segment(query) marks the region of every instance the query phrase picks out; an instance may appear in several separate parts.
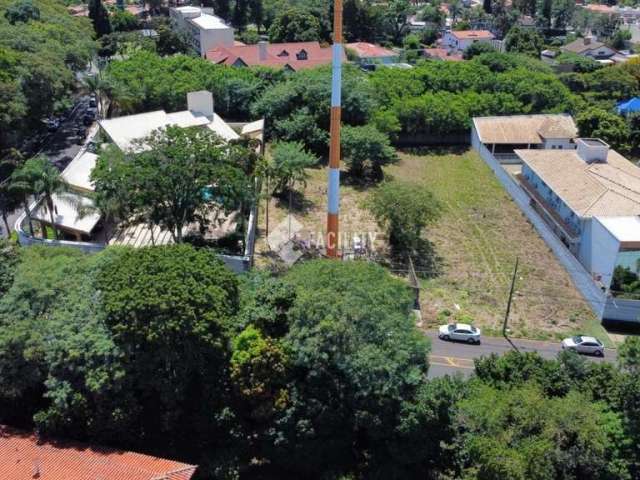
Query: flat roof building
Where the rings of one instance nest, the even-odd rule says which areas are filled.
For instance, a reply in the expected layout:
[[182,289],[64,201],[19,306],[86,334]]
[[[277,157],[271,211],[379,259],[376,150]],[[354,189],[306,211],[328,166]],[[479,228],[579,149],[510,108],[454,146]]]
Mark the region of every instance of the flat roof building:
[[188,6],[170,8],[170,17],[173,21],[176,27],[186,32],[190,39],[193,47],[200,55],[204,57],[207,51],[216,46],[230,47],[234,45],[234,29],[226,24],[223,19],[214,15],[212,8]]

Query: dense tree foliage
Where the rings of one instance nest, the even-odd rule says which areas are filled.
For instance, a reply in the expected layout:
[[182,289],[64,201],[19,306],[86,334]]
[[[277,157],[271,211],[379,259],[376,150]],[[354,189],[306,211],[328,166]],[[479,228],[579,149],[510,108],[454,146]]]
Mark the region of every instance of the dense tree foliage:
[[[330,121],[331,71],[327,66],[317,69],[300,71],[286,80],[266,90],[254,104],[252,110],[256,116],[264,117],[267,122],[267,136],[281,140],[302,142],[315,153],[322,154],[328,150],[328,133]],[[361,125],[367,122],[375,108],[374,92],[367,80],[366,74],[354,68],[346,67],[343,72],[342,113],[344,123],[354,125]]]
[[0,155],[6,147],[17,145],[26,135],[44,127],[41,121],[44,117],[70,106],[70,95],[74,86],[74,72],[86,67],[93,50],[92,29],[89,19],[71,17],[67,11],[64,3],[58,0],[44,0],[33,3],[27,0],[1,0],[0,11],[5,12],[0,17]]
[[135,113],[158,109],[169,111],[175,111],[186,108],[186,96],[189,91],[207,90],[213,93],[216,112],[226,119],[248,120],[251,105],[258,95],[271,84],[272,78],[279,78],[282,74],[266,70],[252,70],[215,65],[200,58],[177,55],[163,58],[149,52],[139,52],[125,60],[112,62],[107,72],[114,81],[123,85],[130,93],[133,101],[123,113]]

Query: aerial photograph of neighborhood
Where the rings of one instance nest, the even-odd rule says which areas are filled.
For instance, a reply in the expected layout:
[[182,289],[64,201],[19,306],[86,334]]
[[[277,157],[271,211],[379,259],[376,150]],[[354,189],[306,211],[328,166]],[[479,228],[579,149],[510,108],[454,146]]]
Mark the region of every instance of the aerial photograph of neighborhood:
[[0,480],[640,480],[640,0],[0,0]]

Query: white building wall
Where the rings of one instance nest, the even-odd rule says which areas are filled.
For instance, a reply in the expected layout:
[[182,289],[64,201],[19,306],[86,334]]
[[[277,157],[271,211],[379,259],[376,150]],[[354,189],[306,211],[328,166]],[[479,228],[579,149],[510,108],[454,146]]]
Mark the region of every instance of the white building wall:
[[211,30],[200,29],[200,53],[204,58],[206,52],[218,45],[221,45],[227,47],[232,47],[234,44],[234,30],[230,27],[227,29],[209,29]]
[[620,248],[620,244],[617,238],[610,233],[596,218],[591,219],[591,240],[589,260],[590,270],[595,279],[599,277],[602,284],[608,289],[611,282],[613,272]]

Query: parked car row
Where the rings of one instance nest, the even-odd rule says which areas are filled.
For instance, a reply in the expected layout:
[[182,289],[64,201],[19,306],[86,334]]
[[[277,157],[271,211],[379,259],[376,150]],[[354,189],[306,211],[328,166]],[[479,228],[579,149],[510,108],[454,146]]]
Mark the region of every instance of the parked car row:
[[[451,323],[453,324],[441,325],[438,329],[438,336],[441,340],[448,341],[457,341],[477,345],[481,343],[481,330],[471,325],[460,323]],[[578,335],[562,340],[561,345],[562,350],[574,351],[578,353],[599,356],[604,356],[605,345],[596,338],[591,336]]]

